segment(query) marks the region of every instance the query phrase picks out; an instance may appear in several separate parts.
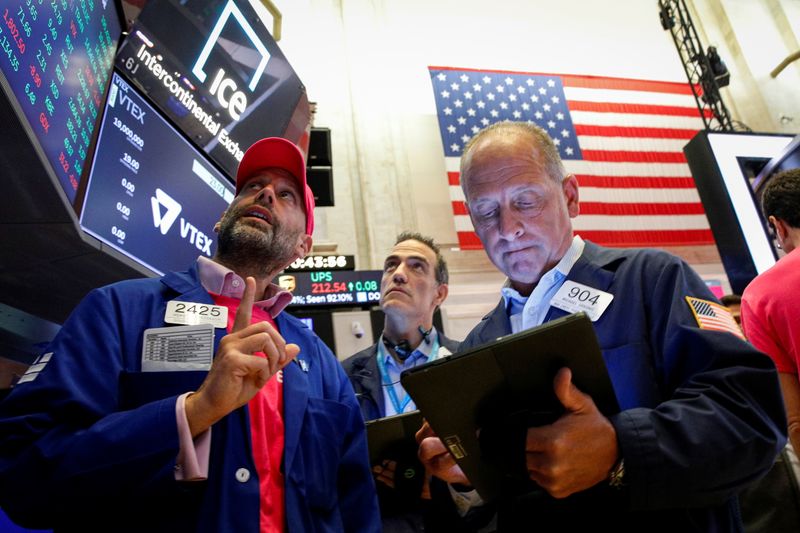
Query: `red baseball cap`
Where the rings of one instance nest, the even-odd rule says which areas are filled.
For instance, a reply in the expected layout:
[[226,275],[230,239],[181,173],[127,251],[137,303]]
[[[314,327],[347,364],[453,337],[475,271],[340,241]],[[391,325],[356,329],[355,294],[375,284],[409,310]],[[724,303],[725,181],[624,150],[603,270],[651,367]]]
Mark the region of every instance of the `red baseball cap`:
[[239,165],[236,177],[236,193],[238,194],[245,181],[262,170],[270,168],[277,168],[285,170],[294,176],[298,181],[304,193],[304,202],[306,218],[306,233],[311,236],[314,226],[314,217],[313,213],[315,205],[314,195],[307,183],[305,157],[298,147],[288,139],[274,137],[259,140],[247,149]]

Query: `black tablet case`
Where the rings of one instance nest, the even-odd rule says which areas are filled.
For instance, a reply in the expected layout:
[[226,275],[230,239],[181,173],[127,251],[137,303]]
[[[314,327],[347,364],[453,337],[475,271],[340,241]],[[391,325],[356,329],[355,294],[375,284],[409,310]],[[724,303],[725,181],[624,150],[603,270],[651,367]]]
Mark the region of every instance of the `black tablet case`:
[[519,333],[499,338],[495,342],[437,360],[404,372],[400,381],[433,429],[446,445],[484,501],[490,501],[507,492],[510,485],[522,490],[531,490],[524,464],[524,440],[527,427],[553,423],[564,411],[553,391],[553,378],[559,369],[566,366],[572,370],[574,384],[582,391],[590,395],[600,410],[608,416],[619,410],[616,398],[592,324],[584,313],[576,313]]

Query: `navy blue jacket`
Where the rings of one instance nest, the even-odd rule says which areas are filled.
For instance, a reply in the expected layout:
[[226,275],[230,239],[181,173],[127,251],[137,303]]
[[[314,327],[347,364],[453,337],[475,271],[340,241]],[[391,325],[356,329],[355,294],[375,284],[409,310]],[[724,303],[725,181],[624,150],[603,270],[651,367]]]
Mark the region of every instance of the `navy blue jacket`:
[[[259,487],[252,455],[247,406],[237,409],[213,426],[208,481],[175,482],[174,471],[179,446],[175,414],[176,396],[198,387],[207,372],[141,372],[142,335],[145,328],[162,327],[166,303],[171,300],[214,303],[198,281],[196,266],[188,272],[170,274],[160,279],[126,281],[92,291],[78,306],[47,350],[54,355],[34,380],[18,385],[0,407],[0,505],[14,520],[29,527],[51,527],[63,531],[257,532],[259,528]],[[276,320],[283,338],[300,346],[299,363],[290,363],[284,370],[285,445],[283,463],[288,531],[379,531],[380,521],[373,479],[369,468],[363,420],[347,377],[329,349],[299,321],[283,312]],[[237,481],[236,471],[245,467],[251,474],[246,482]],[[215,348],[226,331],[217,328]]]
[[[613,294],[614,300],[594,325],[621,411],[609,418],[615,427],[626,468],[626,489],[618,490],[601,486],[561,501],[530,495],[500,506],[500,530],[548,530],[551,524],[563,531],[610,529],[617,531],[741,531],[736,494],[768,471],[785,442],[785,417],[775,369],[770,359],[730,333],[700,329],[684,296],[715,300],[703,282],[682,260],[660,251],[607,249],[587,242],[583,253],[571,270],[567,279]],[[476,326],[461,345],[462,350],[492,341],[512,332],[503,300]],[[564,317],[568,313],[551,307],[544,321]]]
[[[343,360],[342,365],[352,384],[365,421],[386,417],[385,399],[381,382],[381,378],[376,359],[377,349],[377,343]],[[454,353],[458,352],[460,343],[448,338],[443,333],[438,333],[439,345]]]

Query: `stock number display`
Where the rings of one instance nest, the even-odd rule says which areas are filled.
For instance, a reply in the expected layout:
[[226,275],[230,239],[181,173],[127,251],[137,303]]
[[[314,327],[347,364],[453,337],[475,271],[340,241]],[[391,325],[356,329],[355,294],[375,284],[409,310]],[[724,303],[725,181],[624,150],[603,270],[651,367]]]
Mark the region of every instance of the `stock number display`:
[[357,271],[337,271],[325,270],[310,272],[285,272],[277,278],[277,283],[282,287],[292,292],[293,298],[291,305],[300,306],[331,305],[373,305],[380,302],[380,282],[382,274],[381,270]]
[[290,266],[285,269],[285,272],[312,271],[329,270],[355,270],[354,255],[311,255],[300,259],[295,260]]

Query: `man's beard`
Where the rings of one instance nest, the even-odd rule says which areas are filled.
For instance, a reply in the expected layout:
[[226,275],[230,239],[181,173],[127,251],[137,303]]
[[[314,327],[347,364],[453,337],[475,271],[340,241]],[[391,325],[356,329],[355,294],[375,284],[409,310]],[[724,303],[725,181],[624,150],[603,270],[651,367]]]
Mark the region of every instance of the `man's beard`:
[[240,218],[248,206],[226,212],[220,223],[216,257],[224,264],[234,270],[262,277],[274,274],[283,269],[293,259],[299,235],[294,235],[273,217],[272,224],[268,226],[260,223],[250,223]]

